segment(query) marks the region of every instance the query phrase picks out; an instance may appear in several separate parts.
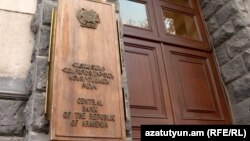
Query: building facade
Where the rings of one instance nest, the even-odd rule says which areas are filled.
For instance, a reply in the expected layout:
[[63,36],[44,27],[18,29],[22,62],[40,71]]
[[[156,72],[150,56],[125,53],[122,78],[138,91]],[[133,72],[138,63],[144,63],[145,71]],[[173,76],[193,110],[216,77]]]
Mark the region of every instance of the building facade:
[[[219,77],[215,81],[216,85],[224,84],[215,88],[221,87],[225,94],[221,104],[226,105],[223,110],[228,109],[230,123],[235,124],[250,124],[250,118],[250,46],[249,42],[250,38],[249,30],[250,22],[250,1],[246,0],[202,0],[198,1],[186,0],[180,0],[176,1],[168,0],[156,2],[151,0],[144,0],[129,2],[125,0],[108,0],[107,2],[114,3],[116,7],[117,19],[120,24],[120,42],[121,60],[125,109],[126,132],[127,140],[132,140],[133,135],[134,140],[138,140],[139,129],[136,120],[147,122],[142,115],[139,119],[134,115],[138,110],[141,114],[160,111],[144,111],[137,105],[133,103],[140,103],[144,106],[148,104],[152,104],[150,98],[151,90],[146,88],[152,84],[145,83],[151,81],[154,88],[160,87],[159,91],[155,90],[151,93],[162,94],[167,94],[159,83],[168,85],[168,79],[158,82],[157,78],[161,78],[171,74],[160,72],[162,68],[157,65],[158,69],[152,69],[153,73],[145,72],[145,76],[152,75],[152,79],[145,77],[142,88],[145,89],[145,94],[149,93],[148,100],[140,101],[141,97],[135,97],[129,94],[139,93],[140,89],[135,89],[140,81],[134,80],[132,74],[142,75],[140,69],[133,70],[133,65],[126,62],[142,63],[135,61],[141,58],[137,56],[135,57],[132,53],[143,54],[149,56],[150,64],[154,63],[155,56],[158,63],[169,64],[174,62],[161,62],[169,59],[156,58],[158,53],[175,52],[186,53],[204,57],[211,55],[212,63],[215,56],[216,62],[214,70]],[[29,0],[10,0],[7,2],[0,2],[0,32],[1,36],[0,43],[2,50],[0,57],[0,116],[1,120],[0,129],[0,140],[5,141],[49,141],[49,128],[50,124],[44,115],[46,83],[47,84],[48,51],[50,40],[51,18],[51,13],[52,9],[57,7],[58,0],[39,0],[35,1]],[[182,25],[172,25],[173,19],[176,20],[179,13],[184,13],[188,15],[192,14],[198,17],[194,23],[187,18],[180,22],[188,24],[189,29],[178,31],[174,29]],[[158,119],[152,119],[158,123],[185,124],[185,120],[172,118],[168,115],[162,122]],[[138,17],[135,17],[138,21],[133,21],[134,17],[129,17],[131,15],[126,15],[126,10],[132,11],[136,8],[140,11],[147,9],[149,16],[139,12]],[[165,27],[160,26],[159,22],[160,16],[160,11],[155,10],[157,5],[160,7],[165,7],[163,16],[170,17],[165,22]],[[186,31],[185,38],[179,37],[177,39],[173,36],[166,36],[159,31],[164,28],[166,28],[168,34],[184,36],[183,31]],[[160,52],[156,49],[155,53],[149,52],[160,46],[167,46],[167,51]],[[166,106],[166,111],[175,114],[169,107],[175,107],[179,104],[162,104]],[[202,39],[206,44],[201,44],[195,41],[188,45],[190,42],[186,37],[196,40]],[[199,49],[200,46],[204,46],[211,47],[211,50],[207,49]],[[178,53],[173,53],[172,59],[179,58]],[[198,121],[193,120],[192,124],[206,124]],[[198,89],[203,85],[190,86]],[[156,103],[162,103],[162,101],[157,101],[157,95],[152,95],[156,97]],[[192,61],[201,62],[194,59],[187,59]],[[173,64],[173,70],[178,70]],[[186,78],[191,81],[186,83],[192,83],[192,79]],[[162,108],[160,104],[155,104],[160,106],[156,108]],[[220,124],[212,122],[207,124]],[[183,51],[177,50],[184,47]],[[157,38],[158,34],[163,38]],[[204,98],[205,104],[208,98]],[[175,44],[178,49],[173,47]],[[209,102],[208,106],[203,109],[209,108]],[[177,14],[172,11],[178,11]],[[155,19],[146,19],[150,17]],[[203,27],[207,26],[207,30]]]

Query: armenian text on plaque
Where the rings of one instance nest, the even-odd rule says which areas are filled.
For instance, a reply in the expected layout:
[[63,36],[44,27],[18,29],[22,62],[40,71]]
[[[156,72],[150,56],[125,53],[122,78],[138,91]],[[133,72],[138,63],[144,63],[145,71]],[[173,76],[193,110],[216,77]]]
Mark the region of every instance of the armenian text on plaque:
[[51,117],[51,123],[50,130],[51,140],[62,141],[125,141],[125,123],[121,79],[119,48],[115,14],[115,8],[113,4],[86,0],[59,0],[56,21],[53,50],[51,55],[53,66],[50,77],[52,77],[50,84],[52,96]]

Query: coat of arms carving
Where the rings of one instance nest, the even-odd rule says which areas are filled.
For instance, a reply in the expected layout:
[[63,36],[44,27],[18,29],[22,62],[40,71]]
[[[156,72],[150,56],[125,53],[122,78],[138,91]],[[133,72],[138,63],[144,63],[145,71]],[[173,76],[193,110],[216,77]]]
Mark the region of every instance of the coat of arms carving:
[[81,27],[91,28],[92,29],[96,29],[98,24],[100,23],[100,21],[98,13],[97,13],[93,10],[87,10],[83,8],[79,10],[78,9],[76,16],[81,25]]

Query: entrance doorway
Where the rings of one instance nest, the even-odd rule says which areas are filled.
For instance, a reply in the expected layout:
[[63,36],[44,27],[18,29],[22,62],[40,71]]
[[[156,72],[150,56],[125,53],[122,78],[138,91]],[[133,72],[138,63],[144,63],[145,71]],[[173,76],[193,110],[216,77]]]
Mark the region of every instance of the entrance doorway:
[[225,93],[217,71],[215,60],[201,16],[199,7],[198,0],[119,0],[120,4],[120,10],[122,21],[124,25],[124,37],[126,66],[128,79],[128,85],[130,97],[130,104],[132,121],[133,137],[134,141],[140,140],[140,125],[145,124],[230,124],[231,120]]

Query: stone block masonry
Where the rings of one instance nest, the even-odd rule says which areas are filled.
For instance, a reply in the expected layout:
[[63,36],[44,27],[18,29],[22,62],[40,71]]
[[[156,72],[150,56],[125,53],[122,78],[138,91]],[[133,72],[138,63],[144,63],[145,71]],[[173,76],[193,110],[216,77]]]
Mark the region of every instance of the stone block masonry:
[[23,130],[25,126],[24,125],[24,116],[23,112],[25,105],[25,101],[4,100],[0,100],[0,135],[8,135],[6,136],[13,135],[19,136],[23,135],[24,130]]
[[250,98],[250,47],[250,12],[247,6],[250,4],[247,0],[200,0],[200,2],[204,17],[214,48],[215,55],[217,59],[219,65],[219,69],[221,73],[228,95],[232,112],[232,115],[234,120],[234,124],[250,124],[250,108],[249,104]]
[[51,14],[52,8],[56,8],[58,2],[51,0],[41,0],[37,2],[37,8],[35,14],[32,19],[30,28],[33,32],[35,36],[35,42],[31,59],[31,66],[28,73],[26,80],[26,85],[28,90],[31,94],[23,112],[25,119],[25,128],[26,132],[25,136],[24,141],[49,141],[49,121],[45,117],[44,113],[45,101],[45,96],[47,77],[48,60],[49,38],[50,38]]

